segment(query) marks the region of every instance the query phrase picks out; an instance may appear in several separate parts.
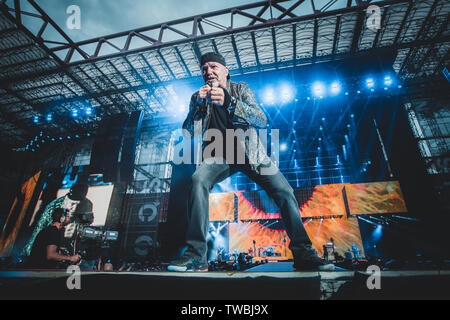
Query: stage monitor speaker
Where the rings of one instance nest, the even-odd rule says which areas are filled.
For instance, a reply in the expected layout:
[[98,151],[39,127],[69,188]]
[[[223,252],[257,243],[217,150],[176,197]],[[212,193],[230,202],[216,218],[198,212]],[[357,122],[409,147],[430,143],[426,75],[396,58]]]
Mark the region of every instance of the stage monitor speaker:
[[141,110],[132,113],[125,128],[123,138],[123,142],[120,163],[120,180],[123,181],[130,182],[133,180],[133,176],[135,165],[135,155],[136,147],[138,140],[144,115],[144,112]]
[[118,158],[125,125],[128,119],[127,113],[114,115],[104,121],[97,131],[94,143],[92,149],[90,165],[90,173],[93,174],[104,174],[103,181],[115,181],[118,170]]
[[122,227],[120,232],[121,236],[121,254],[129,259],[150,258],[157,245],[157,236],[161,210],[161,200],[160,195],[154,194],[129,194],[124,197],[125,204],[123,208],[125,215],[122,216]]

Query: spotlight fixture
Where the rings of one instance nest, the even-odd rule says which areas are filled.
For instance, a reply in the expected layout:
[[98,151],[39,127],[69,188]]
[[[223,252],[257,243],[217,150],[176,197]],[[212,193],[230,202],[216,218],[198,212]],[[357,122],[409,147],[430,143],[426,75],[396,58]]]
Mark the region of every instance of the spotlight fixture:
[[274,104],[275,100],[275,93],[273,89],[274,88],[267,88],[264,93],[263,98],[264,103],[270,105]]
[[389,86],[393,84],[393,80],[391,76],[389,75],[388,75],[384,77],[384,84],[387,86]]
[[321,82],[315,82],[312,87],[312,92],[315,97],[318,97],[323,98],[323,96],[325,92],[325,85]]
[[331,84],[330,90],[333,95],[336,95],[340,93],[341,91],[341,84],[337,81],[336,81]]
[[290,85],[288,84],[283,84],[281,87],[281,95],[282,103],[287,103],[291,102],[294,98],[295,93],[294,92],[295,89]]

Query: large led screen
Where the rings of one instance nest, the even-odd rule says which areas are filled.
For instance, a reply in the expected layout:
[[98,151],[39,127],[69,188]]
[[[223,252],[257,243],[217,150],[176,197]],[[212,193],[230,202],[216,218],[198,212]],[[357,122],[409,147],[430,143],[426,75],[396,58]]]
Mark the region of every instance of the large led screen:
[[349,205],[350,215],[376,214],[397,213],[403,213],[407,212],[405,201],[398,181],[386,181],[384,182],[363,183],[357,184],[351,184],[346,187],[346,191]]
[[234,220],[235,205],[234,196],[234,192],[230,192],[226,193],[211,193],[209,196],[209,209],[210,221],[230,221]]
[[[343,195],[343,188],[350,184],[332,184],[328,185],[319,185],[315,187],[307,188],[295,189],[294,194],[299,205],[299,211],[302,217],[312,217],[333,216],[346,215],[345,205]],[[238,198],[238,212],[239,220],[279,219],[281,218],[278,208],[273,200],[269,197],[265,191],[238,191],[236,194]]]
[[[236,223],[230,223],[229,230],[229,246],[230,252],[237,250],[237,252],[249,252],[249,249],[254,252],[256,256],[264,256],[269,251],[273,251],[274,256],[287,259],[292,259],[293,255],[289,248],[290,241],[284,229],[271,228],[271,224],[265,224],[255,221],[241,221]],[[317,252],[319,256],[323,256],[324,252],[324,246],[334,242],[334,251],[345,257],[345,251],[351,251],[354,246],[358,248],[360,256],[364,256],[364,250],[357,218],[344,218],[322,219],[306,220],[304,224],[307,232],[312,242],[313,247]]]

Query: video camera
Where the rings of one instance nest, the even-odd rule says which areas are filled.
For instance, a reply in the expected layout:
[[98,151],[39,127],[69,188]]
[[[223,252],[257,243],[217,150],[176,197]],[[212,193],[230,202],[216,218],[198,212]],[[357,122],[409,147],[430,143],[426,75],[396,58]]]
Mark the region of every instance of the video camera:
[[118,231],[107,230],[105,231],[99,230],[93,227],[86,227],[80,232],[79,237],[80,241],[89,240],[93,240],[99,242],[117,241],[119,233]]

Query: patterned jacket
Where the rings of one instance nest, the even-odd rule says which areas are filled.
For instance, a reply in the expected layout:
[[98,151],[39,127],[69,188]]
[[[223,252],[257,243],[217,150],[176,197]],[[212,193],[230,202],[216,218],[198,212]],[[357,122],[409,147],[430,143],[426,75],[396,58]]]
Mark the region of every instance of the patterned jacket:
[[[239,128],[244,130],[251,129],[262,129],[266,129],[267,123],[267,118],[265,114],[258,104],[254,94],[246,82],[232,82],[228,80],[226,88],[231,97],[230,105],[227,110],[235,129]],[[191,137],[200,132],[200,125],[202,134],[208,129],[210,117],[210,108],[209,104],[206,113],[199,111],[204,107],[198,101],[198,92],[195,92],[192,96],[190,101],[189,112],[186,119],[183,124],[183,129],[185,129],[190,133]],[[259,165],[270,161],[267,155],[266,148],[260,140],[257,135],[251,135],[245,141],[245,151],[251,165],[254,170],[258,170]]]
[[32,235],[23,249],[22,254],[23,255],[29,256],[31,252],[34,243],[38,234],[44,229],[52,224],[52,214],[55,209],[63,207],[65,196],[63,196],[54,200],[48,204],[33,231]]

